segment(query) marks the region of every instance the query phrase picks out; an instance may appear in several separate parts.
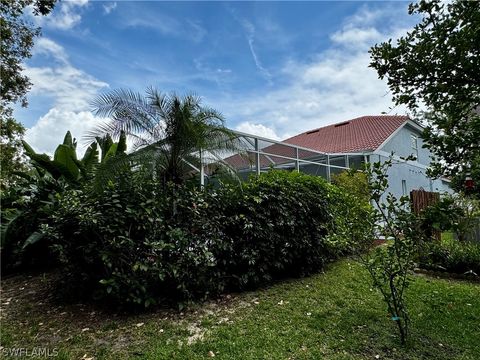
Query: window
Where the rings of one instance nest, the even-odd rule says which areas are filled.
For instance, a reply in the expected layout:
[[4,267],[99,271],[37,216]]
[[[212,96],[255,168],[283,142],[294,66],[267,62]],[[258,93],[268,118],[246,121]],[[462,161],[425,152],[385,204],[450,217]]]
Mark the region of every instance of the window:
[[407,196],[408,195],[407,192],[407,187],[406,180],[402,180],[402,190],[403,196]]
[[411,135],[411,141],[412,153],[418,160],[418,137],[416,135],[412,134]]

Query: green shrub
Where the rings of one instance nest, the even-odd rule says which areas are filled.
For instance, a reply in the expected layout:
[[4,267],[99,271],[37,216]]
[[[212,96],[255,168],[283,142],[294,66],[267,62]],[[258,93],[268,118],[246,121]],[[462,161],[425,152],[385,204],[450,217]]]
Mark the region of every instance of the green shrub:
[[224,185],[204,192],[193,187],[173,185],[168,192],[159,192],[160,186],[154,182],[136,181],[131,174],[118,183],[112,184],[101,193],[92,193],[82,190],[68,191],[61,200],[59,209],[52,217],[47,233],[55,242],[55,248],[66,268],[65,274],[76,290],[86,296],[112,301],[118,304],[147,306],[165,300],[179,302],[210,296],[225,290],[252,288],[279,278],[304,275],[321,269],[325,262],[346,252],[345,243],[340,241],[340,237],[326,236],[339,228],[336,217],[347,204],[345,196],[337,188],[320,178],[296,173],[271,171],[245,183],[242,188]]
[[328,253],[325,238],[332,220],[329,197],[331,186],[320,178],[293,172],[270,171],[245,183],[242,192],[233,193],[226,189],[219,192],[223,195],[226,191],[230,206],[226,209],[228,216],[224,230],[226,237],[231,240],[232,248],[230,263],[227,267],[227,272],[234,278],[234,285],[242,288],[266,283],[275,278],[303,275],[321,269],[325,261],[334,255]]
[[421,267],[432,270],[440,270],[454,273],[463,274],[471,271],[480,276],[480,244],[471,242],[462,242],[452,239],[447,241],[435,242],[426,243],[422,245],[418,261]]
[[468,240],[474,240],[474,228],[478,218],[480,209],[478,200],[471,199],[460,195],[453,196],[443,196],[441,200],[436,204],[425,209],[422,214],[423,222],[425,227],[431,227],[443,232],[448,231],[456,235],[457,240],[453,238],[445,239],[441,241],[422,243],[420,247],[417,261],[421,267],[433,270],[441,270],[460,274],[472,271],[480,275],[480,244]]
[[44,176],[33,181],[22,178],[14,187],[9,189],[9,194],[2,194],[1,229],[1,266],[4,273],[21,270],[35,270],[42,269],[56,264],[54,254],[50,251],[48,239],[41,231],[42,224],[47,223],[50,216],[58,204],[59,194],[64,190],[65,186],[63,182]]
[[365,204],[365,203],[370,204],[370,187],[368,181],[367,175],[363,172],[358,171],[354,169],[343,171],[341,173],[332,175],[332,183],[345,192],[356,197],[360,201]]
[[[95,174],[98,167],[105,167],[112,158],[125,156],[126,144],[125,134],[121,132],[119,143],[114,143],[110,136],[99,138],[87,148],[83,157],[78,160],[76,152],[77,143],[69,131],[65,135],[63,143],[57,146],[53,158],[46,154],[38,154],[25,142],[23,142],[24,150],[30,161],[28,171],[14,173],[19,178],[15,185],[1,194],[2,207],[1,212],[1,260],[2,271],[37,270],[58,265],[50,248],[51,242],[41,228],[49,223],[49,218],[54,212],[63,193],[69,189],[80,189],[94,179],[96,183],[101,182],[102,177]],[[98,156],[97,148],[101,149],[101,162]]]
[[443,232],[448,231],[453,231],[461,242],[471,240],[475,237],[474,230],[478,223],[480,216],[480,201],[475,199],[456,194],[457,195],[444,195],[439,202],[426,208],[422,214],[425,229],[429,227]]
[[148,306],[157,302],[161,299],[179,299],[197,297],[197,292],[208,293],[209,283],[202,283],[203,279],[215,283],[212,275],[204,275],[212,266],[212,256],[206,245],[200,242],[190,233],[190,229],[177,227],[174,220],[167,217],[169,203],[164,194],[157,193],[159,184],[130,181],[121,185],[111,185],[100,194],[72,191],[63,198],[60,209],[54,216],[50,233],[56,240],[56,249],[66,268],[66,274],[70,283],[75,283],[77,292],[90,297],[111,301],[124,305],[133,305]]
[[338,254],[343,255],[367,251],[372,246],[375,239],[375,235],[373,231],[375,220],[374,216],[375,212],[370,202],[370,188],[366,174],[352,170],[343,172],[333,178],[333,182],[335,186],[331,186],[330,197],[330,207],[333,221],[328,238],[328,243]]

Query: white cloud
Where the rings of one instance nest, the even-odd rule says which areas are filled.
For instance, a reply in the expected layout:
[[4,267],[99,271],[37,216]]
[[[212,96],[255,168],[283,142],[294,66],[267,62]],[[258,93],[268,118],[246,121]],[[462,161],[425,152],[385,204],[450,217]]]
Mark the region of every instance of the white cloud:
[[112,2],[103,5],[104,13],[105,14],[110,14],[117,6],[117,2]]
[[363,5],[358,11],[344,20],[345,27],[351,26],[357,28],[363,26],[369,26],[374,24],[381,20],[384,22],[392,16],[392,9],[386,6],[373,8],[366,5]]
[[365,47],[373,44],[379,41],[385,40],[382,34],[376,29],[371,27],[367,28],[362,28],[348,27],[343,29],[332,34],[330,38],[334,43],[342,45],[349,47],[360,48],[364,49]]
[[228,7],[228,9],[232,15],[235,20],[243,27],[249,47],[249,49],[256,67],[265,79],[271,83],[272,75],[268,69],[264,67],[255,49],[254,45],[256,33],[256,29],[253,23],[239,16],[234,8]]
[[280,137],[276,134],[275,130],[271,128],[261,124],[252,123],[247,121],[248,122],[243,122],[239,124],[235,127],[235,131],[236,130],[250,134],[275,140],[280,140]]
[[141,28],[146,28],[151,29],[165,36],[169,36],[188,39],[196,43],[200,42],[205,38],[207,31],[200,22],[187,19],[178,19],[162,13],[154,13],[142,11],[140,7],[132,6],[127,18],[126,15],[122,20],[120,25],[124,27]]
[[89,108],[89,104],[95,94],[101,89],[108,86],[108,84],[98,80],[83,71],[76,68],[69,64],[55,67],[26,67],[25,74],[29,77],[33,84],[31,91],[32,95],[44,95],[55,98],[55,107],[77,111],[85,110]]
[[254,40],[253,35],[249,35],[247,39],[248,39],[249,48],[256,66],[263,76],[268,80],[270,80],[272,76],[270,73],[262,64],[254,49]]
[[41,37],[36,40],[36,42],[32,52],[33,55],[37,55],[52,56],[56,60],[63,63],[66,63],[68,59],[67,55],[62,47],[50,39],[45,37]]
[[[376,71],[369,67],[370,59],[368,51],[374,43],[397,37],[403,28],[394,25],[380,32],[380,27],[374,26],[375,22],[389,18],[384,11],[376,10],[369,12],[367,8],[362,8],[359,13],[351,17],[340,30],[330,35],[331,46],[310,60],[291,60],[285,64],[280,75],[285,81],[286,85],[260,94],[252,94],[232,105],[227,100],[221,108],[228,118],[240,123],[236,127],[259,135],[263,130],[265,135],[268,129],[275,129],[272,136],[297,133],[333,123],[361,116],[385,112],[393,114],[405,114],[406,109],[402,107],[392,108],[393,106],[386,82],[379,80]],[[247,118],[249,122],[242,122]],[[265,126],[264,130],[258,126]],[[364,21],[359,21],[363,17]]]
[[81,22],[81,15],[82,9],[88,5],[88,0],[70,0],[68,1],[63,1],[58,3],[50,14],[46,16],[33,16],[33,19],[37,25],[50,28],[62,30],[67,30],[73,28]]
[[77,138],[78,144],[78,156],[82,156],[88,144],[83,141],[83,136],[86,131],[90,130],[99,123],[99,119],[94,117],[90,111],[70,111],[60,108],[52,107],[45,115],[41,117],[33,127],[27,130],[25,140],[34,148],[36,152],[45,153],[52,155],[57,145],[61,143],[67,131],[71,132],[73,137]]
[[161,15],[159,15],[158,21],[153,21],[153,18],[137,17],[132,17],[127,20],[123,25],[129,27],[137,27],[150,28],[159,32],[165,35],[176,35],[181,32],[181,27],[179,23],[174,19]]
[[49,67],[26,67],[25,74],[29,77],[33,84],[30,95],[41,95],[53,98],[54,104],[52,108],[36,122],[34,126],[27,130],[25,139],[32,147],[38,151],[52,154],[55,148],[61,141],[67,130],[71,131],[73,136],[81,140],[85,131],[101,121],[93,116],[89,110],[91,100],[95,97],[102,88],[108,87],[108,84],[97,79],[85,72],[72,66],[69,62],[67,55],[62,47],[48,38],[44,38],[35,45],[34,53],[53,57],[57,62]]

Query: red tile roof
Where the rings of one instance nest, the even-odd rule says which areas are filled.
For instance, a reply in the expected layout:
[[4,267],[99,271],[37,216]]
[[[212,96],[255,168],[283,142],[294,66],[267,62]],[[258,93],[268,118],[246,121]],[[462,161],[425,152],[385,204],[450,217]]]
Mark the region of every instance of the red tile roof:
[[282,141],[284,142],[322,152],[332,153],[355,152],[373,150],[377,149],[389,136],[409,119],[407,116],[389,115],[382,115],[378,116],[365,116],[320,128],[308,131]]
[[[283,142],[320,152],[329,153],[341,153],[370,151],[375,150],[396,130],[410,119],[406,116],[399,116],[382,115],[378,116],[365,116],[305,132],[285,140]],[[268,153],[273,155],[260,155],[260,163],[262,168],[267,167],[273,162],[277,165],[291,161],[280,156],[295,158],[295,149],[279,144],[273,144],[262,149],[263,152]],[[255,157],[253,153],[248,153],[248,155],[241,156],[237,154],[224,159],[229,164],[237,169],[249,169],[255,162]],[[307,159],[316,155],[306,150],[300,150],[298,154],[300,159]]]

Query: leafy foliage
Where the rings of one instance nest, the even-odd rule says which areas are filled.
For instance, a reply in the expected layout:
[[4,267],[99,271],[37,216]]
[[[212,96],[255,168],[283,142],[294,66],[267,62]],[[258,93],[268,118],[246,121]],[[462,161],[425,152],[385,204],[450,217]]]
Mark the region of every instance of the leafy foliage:
[[64,139],[63,143],[58,146],[52,159],[46,154],[38,154],[23,140],[24,152],[30,159],[32,167],[31,171],[25,172],[16,171],[15,174],[19,180],[9,189],[7,194],[2,194],[2,226],[1,230],[2,256],[2,268],[9,270],[18,266],[33,267],[47,265],[54,263],[52,254],[49,248],[49,242],[42,232],[42,227],[48,223],[49,217],[57,207],[59,200],[67,189],[77,189],[81,187],[94,177],[96,168],[106,162],[111,158],[124,155],[125,145],[125,136],[121,136],[120,143],[111,143],[108,149],[104,148],[110,157],[103,156],[103,163],[99,163],[97,143],[92,143],[87,149],[82,159],[78,160],[76,153],[76,141],[68,131]]
[[421,215],[422,216],[425,227],[430,226],[437,230],[443,232],[447,231],[452,232],[457,236],[461,243],[473,238],[473,234],[475,227],[478,223],[480,218],[480,201],[457,194],[455,195],[444,195],[438,203],[425,209]]
[[[462,1],[458,0],[446,3],[436,0],[423,0],[410,5],[409,14],[423,16],[420,22],[394,45],[391,40],[374,46],[371,50],[372,61],[370,66],[376,69],[380,78],[386,78],[396,104],[405,104],[419,116],[426,120],[427,127],[423,135],[428,147],[438,159],[432,168],[433,174],[452,177],[457,190],[465,190],[463,181],[469,172],[475,180],[476,186],[472,194],[478,196],[480,192],[480,148],[478,140],[480,136],[480,81],[478,69],[480,65],[480,57],[477,50],[480,42],[480,4],[475,1]],[[427,107],[427,113],[423,114],[419,110],[421,103]]]
[[2,109],[8,103],[17,102],[19,99],[25,107],[27,103],[25,96],[31,85],[28,77],[23,74],[22,62],[31,57],[31,49],[33,45],[33,39],[40,35],[40,29],[33,26],[23,15],[24,11],[28,6],[32,6],[34,15],[47,15],[53,8],[56,0],[2,0],[0,3],[0,14],[1,50],[0,52],[2,81],[0,88]]
[[332,174],[332,183],[334,184],[347,193],[353,195],[363,203],[370,203],[370,191],[369,186],[368,179],[365,173],[359,171],[353,170],[345,171],[338,174]]
[[358,255],[371,276],[374,285],[381,293],[391,316],[398,328],[402,345],[406,342],[409,332],[410,319],[405,300],[405,291],[409,284],[409,271],[412,271],[418,243],[426,236],[422,230],[422,220],[408,208],[409,200],[405,195],[398,199],[390,193],[386,193],[388,186],[388,177],[387,172],[392,163],[391,157],[383,163],[377,162],[366,166],[366,173],[371,191],[371,199],[375,204],[372,222],[364,222],[365,226],[370,225],[372,230],[376,230],[377,236],[386,240],[386,243],[371,250],[372,238],[367,235],[363,241],[358,242]]
[[21,266],[25,268],[37,268],[51,265],[55,262],[51,252],[46,245],[44,236],[41,232],[41,226],[48,221],[50,215],[57,204],[59,195],[64,191],[65,183],[56,181],[49,176],[33,177],[26,175],[9,189],[10,195],[2,200],[1,254],[2,258],[1,265],[3,271],[8,271]]
[[357,251],[363,252],[368,250],[373,244],[375,237],[373,229],[376,218],[370,200],[370,193],[368,179],[365,173],[353,170],[349,170],[341,173],[333,177],[332,181],[336,186],[331,186],[331,202],[332,216],[334,220],[332,224],[332,230],[327,239],[332,242],[332,246],[337,250],[341,250],[342,254],[350,254]]
[[436,204],[425,209],[421,215],[423,223],[445,233],[451,234],[452,239],[442,239],[442,241],[428,242],[421,244],[418,255],[418,260],[419,266],[429,269],[446,271],[456,273],[473,273],[480,276],[480,244],[475,242],[475,228],[478,228],[480,224],[480,204],[478,200],[474,200],[460,195],[445,196]]
[[150,177],[161,179],[164,187],[170,182],[181,184],[192,175],[193,169],[198,169],[202,163],[201,157],[210,159],[221,164],[222,155],[225,151],[238,149],[238,141],[233,133],[224,127],[224,121],[222,115],[213,109],[202,106],[200,98],[193,95],[180,97],[175,94],[166,95],[153,88],[149,88],[146,92],[146,96],[129,90],[118,90],[99,96],[94,103],[94,114],[112,119],[91,132],[92,138],[109,134],[116,138],[123,132],[133,141],[132,153],[127,157],[117,159],[118,170],[113,162],[106,175],[120,173],[127,162],[137,168],[142,167]]
[[361,247],[362,251],[367,251],[373,244],[375,237],[373,229],[376,218],[373,208],[370,202],[370,186],[366,174],[352,169],[341,173],[332,177],[332,183],[337,186],[332,188],[332,197],[332,215],[334,219],[334,229],[328,237],[332,240],[334,248],[344,248],[343,252],[349,254],[354,249]]
[[[112,184],[100,194],[76,190],[68,191],[61,200],[59,208],[52,217],[46,232],[54,240],[55,248],[60,256],[60,260],[65,262],[68,274],[76,283],[74,290],[78,291],[77,296],[87,289],[93,289],[98,292],[104,290],[104,297],[125,298],[126,302],[146,301],[148,306],[147,282],[153,278],[161,279],[165,274],[156,270],[155,263],[151,264],[149,256],[154,256],[156,251],[162,248],[162,244],[154,242],[149,231],[162,231],[164,225],[155,205],[157,203],[151,191],[141,193],[127,186],[120,188]],[[101,279],[100,291],[96,287]],[[145,189],[154,190],[147,185]],[[88,296],[92,293],[83,293]],[[135,187],[134,182],[129,183]],[[148,199],[144,197],[148,193]]]
[[[334,187],[321,178],[295,173],[271,171],[245,183],[242,189],[228,185],[221,185],[208,191],[186,185],[168,184],[177,191],[164,191],[157,181],[138,181],[137,173],[127,173],[121,182],[113,182],[102,192],[91,193],[80,190],[70,191],[61,199],[61,205],[52,216],[46,233],[55,240],[55,247],[65,265],[69,281],[74,278],[76,288],[87,296],[93,293],[96,297],[129,306],[148,306],[165,300],[182,302],[215,294],[227,289],[246,289],[269,283],[274,279],[293,276],[301,276],[321,269],[325,262],[342,254],[345,249],[336,248],[334,239],[327,240],[327,234],[335,229],[336,223],[332,215],[333,207],[340,207],[341,192],[333,193]],[[175,217],[170,216],[171,197],[175,198],[177,213]]]
[[423,244],[418,258],[419,265],[423,268],[434,270],[438,270],[461,274],[470,274],[480,276],[480,244],[471,242],[462,242],[452,239],[450,241],[432,242]]
[[329,200],[330,186],[324,179],[293,172],[271,171],[253,179],[243,186],[243,191],[230,198],[228,209],[223,210],[229,215],[225,221],[227,225],[225,232],[233,247],[232,257],[229,261],[230,272],[241,288],[263,284],[279,277],[304,275],[320,269],[326,260],[338,255],[332,248],[330,253],[326,243],[326,236],[333,219],[331,214]]
[[25,128],[12,117],[12,109],[3,109],[4,113],[0,117],[0,169],[1,173],[0,180],[0,189],[2,193],[2,199],[4,196],[4,192],[8,190],[9,187],[14,185],[17,179],[14,175],[15,172],[25,170],[26,166],[21,151],[22,145],[21,140],[25,132]]

